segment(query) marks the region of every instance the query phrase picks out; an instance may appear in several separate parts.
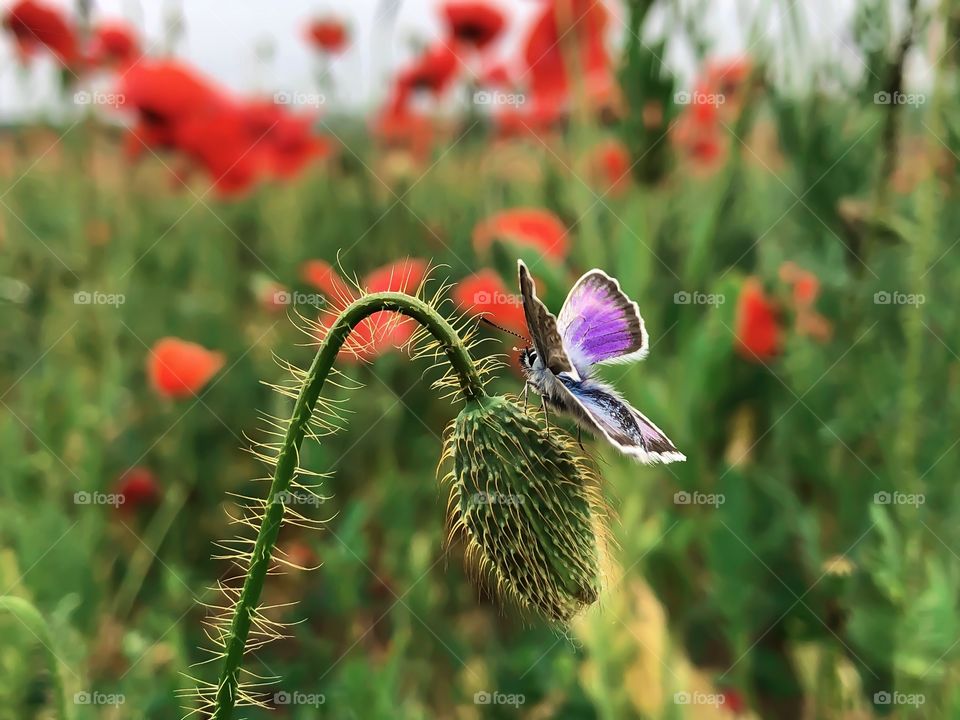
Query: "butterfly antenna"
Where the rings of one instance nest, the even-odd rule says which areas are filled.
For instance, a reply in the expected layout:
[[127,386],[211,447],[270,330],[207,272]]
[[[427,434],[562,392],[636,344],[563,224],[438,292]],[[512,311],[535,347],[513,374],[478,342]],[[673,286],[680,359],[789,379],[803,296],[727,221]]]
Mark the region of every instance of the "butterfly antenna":
[[528,338],[513,331],[499,325],[491,321],[485,317],[481,315],[480,321],[491,327],[492,327],[502,332],[512,335],[525,341],[529,342]]

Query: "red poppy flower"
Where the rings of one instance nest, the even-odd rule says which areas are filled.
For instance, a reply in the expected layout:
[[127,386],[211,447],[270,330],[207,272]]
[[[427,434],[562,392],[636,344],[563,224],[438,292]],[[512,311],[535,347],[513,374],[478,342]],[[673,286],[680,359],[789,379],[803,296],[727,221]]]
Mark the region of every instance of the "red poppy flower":
[[309,260],[301,266],[301,278],[310,285],[323,292],[330,304],[339,306],[353,298],[355,294],[347,283],[337,274],[336,270],[323,260]]
[[487,67],[480,73],[479,84],[484,87],[496,88],[505,87],[510,87],[513,85],[512,74],[506,64],[502,63],[497,63]]
[[779,273],[780,279],[791,286],[793,303],[795,314],[795,328],[798,334],[811,337],[820,342],[827,342],[832,335],[833,327],[829,320],[817,312],[814,308],[815,303],[820,291],[820,281],[812,272],[804,269],[792,261],[787,261],[780,266]]
[[814,303],[819,293],[820,284],[818,278],[810,272],[803,271],[799,277],[795,280],[793,289],[794,293],[794,301],[797,305],[810,306]]
[[457,284],[452,293],[453,298],[458,305],[470,311],[473,315],[483,317],[500,326],[520,334],[526,334],[527,328],[522,305],[516,292],[511,292],[497,273],[489,269],[484,269],[464,279]]
[[218,194],[224,197],[235,197],[249,191],[261,177],[264,166],[264,155],[268,150],[268,143],[254,134],[241,107],[231,103],[224,103],[214,110],[182,119],[175,128],[175,147],[187,155],[190,160],[204,170]]
[[329,154],[331,149],[329,142],[312,133],[312,119],[308,117],[287,115],[271,132],[269,136],[267,167],[274,177],[281,179],[288,179],[296,176],[312,162]]
[[453,0],[444,6],[443,13],[452,37],[465,44],[475,47],[479,50],[483,50],[499,36],[505,25],[505,17],[499,9],[485,2],[474,0]]
[[348,37],[347,28],[341,20],[331,17],[315,19],[308,27],[307,36],[311,43],[321,50],[328,53],[338,53],[344,50],[348,43]]
[[709,169],[715,166],[725,155],[725,145],[717,132],[705,133],[694,138],[687,147],[688,157],[696,163],[700,169]]
[[708,65],[703,77],[696,82],[690,103],[684,110],[673,131],[673,140],[685,155],[693,161],[698,169],[713,169],[725,154],[727,147],[727,138],[722,125],[733,122],[742,99],[740,90],[751,71],[750,63],[742,58],[724,62],[712,62]]
[[399,74],[397,82],[400,95],[407,89],[415,91],[427,91],[438,97],[444,94],[455,79],[460,67],[460,60],[455,51],[447,44],[439,41],[428,48],[408,67]]
[[20,57],[25,60],[42,48],[47,48],[64,66],[71,66],[80,59],[76,32],[70,20],[57,8],[32,0],[21,0],[12,5],[5,14],[2,24],[14,37]]
[[507,107],[496,112],[493,117],[497,130],[498,138],[511,138],[528,136],[541,137],[562,129],[565,117],[563,109],[558,105],[548,102],[542,102],[539,98],[534,98],[533,102],[516,107]]
[[594,149],[592,161],[594,173],[604,191],[615,196],[623,194],[630,185],[630,173],[632,162],[629,151],[623,143],[615,140],[611,140],[601,144]]
[[125,66],[137,59],[141,54],[139,42],[133,29],[129,26],[120,22],[103,23],[95,29],[88,57],[92,65],[99,67]]
[[694,123],[701,127],[712,128],[719,124],[721,119],[720,108],[723,102],[720,95],[715,92],[711,86],[702,81],[695,86],[694,92],[690,98],[690,102],[686,113]]
[[560,219],[547,210],[532,208],[521,208],[501,212],[478,224],[473,233],[473,244],[478,253],[485,251],[495,239],[501,239],[537,249],[545,256],[555,261],[562,261],[567,255],[567,231]]
[[366,290],[373,293],[378,292],[411,292],[416,290],[426,273],[428,263],[420,259],[405,259],[379,268],[366,275],[363,284]]
[[792,287],[794,303],[798,306],[811,307],[819,295],[820,285],[818,278],[811,272],[801,267],[793,261],[786,261],[779,267],[779,276],[781,280]]
[[672,128],[671,138],[681,155],[692,163],[695,170],[708,172],[717,168],[724,157],[728,146],[722,129],[718,122],[703,120],[698,111],[698,106],[691,105]]
[[294,115],[272,101],[255,101],[245,105],[243,109],[250,131],[253,148],[263,160],[265,169],[278,179],[288,179],[295,176],[312,161],[329,152],[329,143],[312,133],[313,117],[305,114]]
[[610,60],[604,40],[609,15],[601,0],[554,0],[544,4],[541,13],[533,23],[524,48],[524,58],[530,81],[530,94],[544,102],[561,105],[568,101],[570,89],[569,74],[575,70],[566,68],[565,55],[571,47],[577,62],[576,71],[582,73],[588,92],[592,96],[606,97],[610,93],[613,83]]
[[407,107],[402,97],[395,97],[385,110],[379,114],[373,123],[372,132],[380,143],[387,149],[408,152],[416,161],[421,162],[428,157],[434,142],[435,133],[433,124],[429,118]]
[[155,390],[161,395],[172,398],[183,398],[196,394],[224,365],[225,359],[222,353],[210,351],[198,344],[171,337],[167,337],[156,342],[147,360],[147,374]]
[[233,196],[244,193],[268,175],[283,179],[293,177],[316,158],[329,151],[328,143],[312,133],[312,119],[305,115],[294,115],[273,102],[257,101],[247,103],[237,102],[215,91],[181,68],[174,66],[156,68],[148,64],[146,74],[140,73],[139,64],[126,73],[133,77],[131,96],[126,98],[126,104],[140,111],[140,123],[134,131],[134,142],[127,144],[135,152],[138,145],[180,150],[193,166],[203,169],[221,196]]
[[[123,99],[123,106],[137,113],[138,123],[132,132],[145,146],[153,148],[173,148],[176,144],[179,125],[188,119],[201,117],[210,113],[221,112],[228,103],[227,98],[205,79],[196,74],[191,68],[172,60],[142,60],[126,70],[120,80],[118,92]],[[141,142],[127,144],[129,149],[137,152]]]
[[671,133],[672,140],[684,156],[692,161],[696,170],[714,170],[725,155],[728,141],[727,134],[723,126],[725,122],[720,110],[726,106],[725,96],[707,79],[701,79],[695,84],[693,93],[689,97],[689,104],[685,106]]
[[115,492],[123,498],[123,502],[119,506],[119,510],[126,514],[131,514],[141,508],[156,505],[160,498],[160,488],[152,471],[143,467],[135,467],[130,469],[121,476],[115,488]]
[[766,295],[759,280],[752,277],[745,280],[741,289],[736,310],[736,347],[741,356],[752,362],[762,362],[772,358],[779,353],[782,343],[782,330],[779,323],[777,307]]

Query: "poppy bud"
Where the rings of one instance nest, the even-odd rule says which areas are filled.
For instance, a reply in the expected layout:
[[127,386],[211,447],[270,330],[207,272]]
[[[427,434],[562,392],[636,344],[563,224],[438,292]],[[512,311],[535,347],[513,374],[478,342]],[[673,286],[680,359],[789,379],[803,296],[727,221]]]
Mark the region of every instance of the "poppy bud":
[[499,587],[517,599],[522,606],[532,608],[553,620],[566,622],[597,600],[600,586],[597,500],[593,492],[592,476],[584,463],[571,449],[572,441],[558,431],[548,429],[510,399],[501,396],[469,401],[456,419],[447,440],[446,456],[453,458],[451,507],[456,527],[463,526],[468,539],[467,557],[478,560],[481,568],[491,569]]

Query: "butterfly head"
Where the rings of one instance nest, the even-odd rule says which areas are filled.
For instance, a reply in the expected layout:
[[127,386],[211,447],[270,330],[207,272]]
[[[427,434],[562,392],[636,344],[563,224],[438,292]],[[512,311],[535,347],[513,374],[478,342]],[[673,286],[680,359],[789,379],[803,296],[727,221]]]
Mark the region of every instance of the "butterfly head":
[[521,368],[525,373],[529,373],[534,370],[534,367],[538,360],[538,355],[534,347],[529,346],[522,349],[519,356],[519,363]]

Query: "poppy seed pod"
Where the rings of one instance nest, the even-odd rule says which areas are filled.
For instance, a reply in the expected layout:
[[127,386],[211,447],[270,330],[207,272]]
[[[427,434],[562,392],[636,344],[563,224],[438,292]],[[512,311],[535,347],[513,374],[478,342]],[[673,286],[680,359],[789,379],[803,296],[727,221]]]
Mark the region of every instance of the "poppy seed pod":
[[467,556],[494,574],[498,588],[552,620],[566,622],[597,600],[600,586],[599,557],[600,548],[598,500],[595,494],[593,477],[582,458],[573,452],[571,439],[557,430],[550,430],[511,399],[499,396],[468,401],[448,432],[445,456],[453,459],[451,505],[454,530],[462,526],[468,539]]

